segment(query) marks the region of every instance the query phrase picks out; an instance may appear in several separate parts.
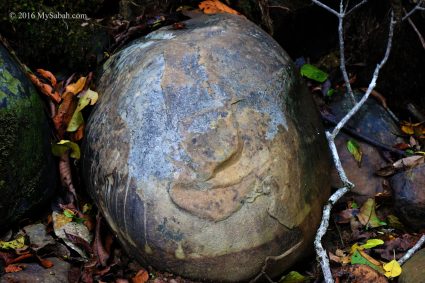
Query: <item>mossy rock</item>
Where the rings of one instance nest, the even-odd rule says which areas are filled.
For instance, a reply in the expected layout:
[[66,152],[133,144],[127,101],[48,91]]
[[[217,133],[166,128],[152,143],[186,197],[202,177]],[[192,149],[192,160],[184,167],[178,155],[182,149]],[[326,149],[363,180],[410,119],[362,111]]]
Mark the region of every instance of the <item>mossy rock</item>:
[[42,203],[52,194],[55,184],[55,171],[54,161],[50,153],[49,128],[41,99],[32,85],[18,65],[12,58],[6,48],[0,44],[0,164],[0,229],[4,229],[33,208]]

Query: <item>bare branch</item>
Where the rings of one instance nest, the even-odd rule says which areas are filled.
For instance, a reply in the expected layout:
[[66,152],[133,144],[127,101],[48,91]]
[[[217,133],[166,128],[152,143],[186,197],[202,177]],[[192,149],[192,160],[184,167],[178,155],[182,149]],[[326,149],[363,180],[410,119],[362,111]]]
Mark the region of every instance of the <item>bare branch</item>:
[[402,21],[406,20],[408,18],[414,13],[418,10],[424,10],[425,8],[421,6],[423,5],[421,4],[424,4],[424,0],[420,0],[414,8],[407,13],[406,14],[402,19]]
[[356,102],[351,85],[349,81],[349,77],[346,68],[346,64],[344,50],[345,52],[344,34],[343,27],[345,14],[344,13],[343,0],[340,0],[340,13],[338,19],[339,19],[338,30],[339,39],[340,55],[340,67],[344,80],[347,91],[353,103],[357,103]]
[[326,283],[334,283],[330,267],[328,256],[326,251],[323,247],[321,241],[322,237],[326,234],[329,224],[330,213],[334,203],[336,203],[341,197],[347,193],[351,189],[344,187],[337,190],[329,199],[323,210],[323,214],[321,223],[319,228],[317,231],[314,243],[315,248],[318,259],[321,266],[324,277]]
[[[421,41],[422,46],[425,50],[425,41],[422,35],[410,17],[407,18],[407,19],[409,23],[418,36],[420,41]],[[405,9],[403,9],[406,14],[407,17],[407,13]]]
[[394,14],[395,13],[391,12],[391,17],[389,31],[388,41],[386,51],[383,59],[377,65],[374,71],[372,79],[368,87],[366,92],[362,98],[346,115],[338,124],[334,129],[332,133],[332,138],[335,138],[341,129],[348,121],[353,115],[357,113],[357,112],[367,100],[370,94],[376,85],[376,82],[378,78],[379,73],[381,69],[388,59],[392,45],[393,34],[395,22],[394,19]]
[[410,249],[409,249],[403,257],[398,260],[398,263],[401,265],[403,265],[417,250],[421,248],[425,241],[425,234],[423,234],[416,244]]
[[340,14],[333,9],[317,0],[312,0],[313,3],[325,9],[331,13],[338,17],[340,17]]
[[356,10],[368,1],[369,0],[365,0],[361,1],[361,2],[357,4],[347,12],[346,13],[345,15],[349,15],[351,13]]

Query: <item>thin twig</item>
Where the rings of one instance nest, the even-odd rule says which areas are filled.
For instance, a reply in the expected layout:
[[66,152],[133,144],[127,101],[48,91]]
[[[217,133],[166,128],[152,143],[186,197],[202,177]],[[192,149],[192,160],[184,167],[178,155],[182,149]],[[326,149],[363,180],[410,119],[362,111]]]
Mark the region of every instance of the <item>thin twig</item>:
[[403,257],[398,260],[398,263],[401,265],[403,265],[417,250],[421,248],[425,241],[425,234],[423,234],[416,244],[410,249],[409,249]]
[[337,16],[338,18],[340,14],[338,12],[326,5],[317,0],[312,0],[312,2],[321,7],[325,9],[329,12]]
[[391,12],[391,16],[388,41],[386,51],[383,59],[377,65],[374,71],[372,80],[369,85],[366,92],[362,98],[346,115],[338,124],[334,129],[332,133],[332,137],[335,138],[343,126],[350,120],[353,115],[357,113],[360,108],[361,108],[368,98],[370,94],[376,85],[377,80],[381,69],[386,62],[389,56],[392,45],[393,34],[395,22],[394,19],[394,14],[395,13]]
[[402,19],[402,21],[406,20],[408,18],[414,13],[418,10],[424,10],[424,6],[423,8],[422,5],[424,2],[424,0],[420,0],[414,8],[407,13],[406,14]]
[[357,4],[353,7],[347,12],[346,11],[346,15],[348,15],[359,8],[360,7],[368,1],[369,0],[363,0],[363,1]]
[[[321,243],[322,238],[326,233],[329,223],[330,214],[333,204],[354,187],[347,177],[344,169],[341,163],[335,143],[335,137],[339,132],[351,118],[362,106],[366,101],[375,86],[381,69],[388,59],[392,45],[393,33],[395,23],[394,18],[394,13],[391,11],[391,16],[388,40],[386,51],[384,57],[376,67],[371,81],[365,94],[362,98],[342,119],[337,125],[331,133],[326,130],[326,135],[335,165],[340,178],[344,186],[336,191],[329,199],[328,204],[324,207],[322,219],[321,223],[316,235],[314,243],[319,262],[321,266],[324,277],[325,283],[334,283],[328,257],[326,250],[323,247]],[[339,19],[339,29],[341,70],[345,76],[347,88],[349,92],[354,98],[345,68],[344,48],[343,29],[343,20],[346,14],[344,9],[343,0],[340,0],[340,13],[336,13]],[[312,1],[327,10],[331,8],[321,3],[319,5],[316,0]]]
[[[425,41],[422,35],[410,17],[407,18],[407,19],[409,23],[412,27],[413,29],[416,33],[419,38],[419,39],[421,42],[423,48],[425,49]],[[407,13],[405,9],[403,9],[406,14],[407,16]]]
[[314,244],[319,262],[321,266],[324,277],[326,283],[334,283],[330,267],[328,256],[326,251],[323,247],[321,243],[322,237],[326,234],[329,223],[330,213],[334,203],[336,203],[341,197],[347,193],[350,189],[346,187],[342,187],[335,192],[329,199],[323,210],[322,221],[316,235],[315,239]]

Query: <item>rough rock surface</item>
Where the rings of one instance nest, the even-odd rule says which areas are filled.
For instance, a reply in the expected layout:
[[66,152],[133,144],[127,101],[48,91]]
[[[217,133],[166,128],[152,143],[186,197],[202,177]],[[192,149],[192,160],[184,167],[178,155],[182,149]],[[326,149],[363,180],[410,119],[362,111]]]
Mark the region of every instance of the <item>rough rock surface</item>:
[[423,164],[403,172],[401,172],[391,177],[390,184],[393,190],[393,195],[395,202],[395,207],[404,222],[415,229],[421,229],[425,228],[425,164]]
[[[384,178],[378,176],[374,173],[379,169],[383,167],[388,163],[382,156],[379,149],[367,143],[361,141],[346,134],[342,133],[337,137],[335,142],[338,150],[341,161],[349,179],[355,186],[352,192],[356,194],[355,199],[361,203],[370,197],[373,197],[384,190],[382,185]],[[397,137],[397,134],[401,134],[399,128],[382,106],[372,97],[371,97],[353,118],[348,122],[347,127],[360,134],[384,145],[391,147],[402,140]],[[337,96],[330,106],[331,110],[335,116],[337,121],[340,121],[351,108],[352,104],[348,97]],[[352,139],[358,143],[363,154],[361,163],[359,168],[358,163],[347,149],[347,141]],[[332,174],[332,185],[335,187],[341,187],[342,185],[335,168]],[[357,92],[356,97],[359,101],[363,94]]]
[[46,200],[52,194],[55,183],[54,165],[50,150],[48,125],[42,102],[31,83],[3,45],[0,42],[0,167],[0,230],[5,229],[9,224],[18,219],[32,208]]
[[187,21],[187,29],[179,30],[165,27],[131,44],[108,60],[104,67],[98,86],[101,97],[88,122],[83,164],[87,187],[111,226],[130,253],[160,269],[202,280],[225,281],[242,281],[256,276],[267,261],[266,272],[273,275],[283,271],[306,253],[321,218],[321,208],[329,193],[329,155],[320,120],[311,98],[302,84],[288,55],[263,31],[242,16],[224,15],[205,16]]

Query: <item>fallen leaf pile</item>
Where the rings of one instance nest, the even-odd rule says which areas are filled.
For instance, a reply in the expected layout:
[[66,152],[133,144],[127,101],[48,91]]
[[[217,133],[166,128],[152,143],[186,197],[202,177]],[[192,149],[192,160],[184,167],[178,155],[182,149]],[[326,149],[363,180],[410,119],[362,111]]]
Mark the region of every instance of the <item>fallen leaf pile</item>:
[[205,0],[207,1],[203,1],[199,4],[199,8],[206,14],[210,14],[227,13],[231,14],[240,15],[240,13],[224,4],[217,0]]

